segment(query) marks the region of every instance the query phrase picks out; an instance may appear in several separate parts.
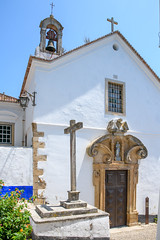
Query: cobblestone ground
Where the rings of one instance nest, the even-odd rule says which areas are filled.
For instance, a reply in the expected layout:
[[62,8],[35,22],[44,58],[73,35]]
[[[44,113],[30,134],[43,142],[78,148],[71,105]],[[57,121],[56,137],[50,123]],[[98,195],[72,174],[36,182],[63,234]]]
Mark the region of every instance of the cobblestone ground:
[[156,240],[156,238],[157,224],[153,223],[150,223],[152,224],[136,226],[132,227],[128,227],[112,228],[110,231],[110,240]]

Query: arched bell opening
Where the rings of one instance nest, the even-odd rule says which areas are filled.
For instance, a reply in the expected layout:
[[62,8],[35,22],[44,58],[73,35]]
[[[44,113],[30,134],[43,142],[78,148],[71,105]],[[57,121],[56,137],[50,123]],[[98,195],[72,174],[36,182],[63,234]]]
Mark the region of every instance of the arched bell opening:
[[46,38],[48,41],[46,46],[46,50],[53,53],[56,52],[57,54],[57,39],[58,41],[57,37],[57,33],[54,29],[50,28],[49,29],[46,33]]
[[114,226],[128,225],[129,226],[138,224],[138,213],[136,209],[136,188],[138,181],[138,160],[141,159],[146,158],[148,153],[146,148],[140,140],[135,137],[131,135],[125,135],[128,129],[127,123],[122,121],[122,118],[117,120],[113,120],[109,122],[107,127],[108,133],[92,142],[87,148],[87,152],[89,156],[93,158],[93,184],[95,188],[95,206],[100,209],[104,211],[108,211],[110,214],[111,227]]
[[42,22],[41,20],[40,26],[41,30],[40,35],[40,51],[42,52],[46,52],[46,51],[50,53],[54,53],[60,55],[62,52],[62,34],[63,28],[61,24],[52,16],[54,15],[50,15],[50,17],[45,19]]

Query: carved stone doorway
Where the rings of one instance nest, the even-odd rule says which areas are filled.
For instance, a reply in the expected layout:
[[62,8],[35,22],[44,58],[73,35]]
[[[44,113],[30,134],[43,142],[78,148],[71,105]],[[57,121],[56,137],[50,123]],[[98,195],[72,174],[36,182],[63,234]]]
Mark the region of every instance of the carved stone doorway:
[[[138,224],[138,213],[136,209],[136,188],[138,181],[138,160],[147,157],[147,149],[140,140],[135,137],[131,135],[123,135],[128,131],[128,126],[126,122],[122,122],[122,119],[110,121],[107,128],[108,134],[98,138],[94,141],[87,147],[87,151],[89,156],[93,157],[93,184],[95,187],[95,206],[100,209],[104,211],[106,210],[106,202],[107,200],[105,178],[106,178],[106,171],[126,171],[127,175],[127,182],[126,191],[127,195],[126,200],[126,225],[130,226]],[[117,198],[116,196],[113,197]]]
[[127,207],[127,171],[119,170],[121,171],[114,171],[106,170],[105,177],[105,211],[109,213],[110,215],[110,226],[113,227],[119,226],[126,225],[126,221],[127,211],[126,213]]

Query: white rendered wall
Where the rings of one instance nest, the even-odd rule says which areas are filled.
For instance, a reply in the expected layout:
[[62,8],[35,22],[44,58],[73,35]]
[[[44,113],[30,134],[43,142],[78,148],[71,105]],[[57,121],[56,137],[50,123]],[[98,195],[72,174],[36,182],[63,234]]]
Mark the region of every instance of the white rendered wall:
[[23,115],[24,113],[22,109],[18,103],[0,102],[0,122],[7,123],[14,123],[14,146],[22,146],[23,127],[22,125]]
[[[86,154],[85,150],[89,142],[104,134],[106,126],[111,119],[117,118],[121,118],[128,123],[131,134],[137,136],[144,144],[147,147],[149,154],[146,159],[140,161],[138,190],[137,193],[137,208],[140,213],[144,215],[144,199],[146,196],[150,197],[150,214],[157,214],[158,187],[160,183],[159,173],[160,159],[159,147],[158,145],[160,138],[160,113],[159,109],[160,97],[160,89],[156,86],[154,77],[151,79],[142,63],[137,64],[138,60],[132,55],[128,48],[114,35],[110,38],[105,39],[55,60],[52,63],[34,62],[35,72],[34,76],[37,105],[34,109],[33,121],[39,123],[38,130],[45,133],[46,148],[40,151],[48,155],[47,162],[40,163],[40,167],[44,168],[44,178],[47,183],[45,195],[49,201],[58,201],[67,197],[66,192],[69,187],[69,136],[64,136],[63,131],[64,128],[56,125],[61,125],[66,126],[71,119],[84,122],[85,129],[77,132],[77,173],[78,187],[81,192],[81,198],[93,204],[94,198],[94,191],[92,181],[92,160]],[[125,82],[126,88],[126,116],[121,116],[105,113],[105,79],[107,78]],[[116,42],[119,46],[119,50],[115,51],[112,46]],[[100,127],[104,131],[98,131]],[[94,128],[90,131],[88,128]]]
[[141,135],[137,134],[136,136],[140,138],[147,148],[148,150],[148,157],[145,159],[139,161],[139,176],[137,188],[137,209],[140,214],[144,214],[145,212],[145,198],[149,196],[149,214],[152,215],[157,215],[158,213],[158,203],[159,195],[160,177],[160,173],[159,175],[160,169],[160,161],[159,144],[160,140],[159,131],[157,131],[157,134],[153,134]]
[[[28,95],[29,99],[29,102],[28,106],[25,110],[25,135],[27,135],[27,147],[32,147],[32,136],[33,138],[32,129],[32,125],[35,107],[36,106],[32,106],[32,97],[31,99]],[[33,95],[34,90],[36,92],[37,92],[34,78],[35,80],[35,72],[33,72],[33,68],[31,67],[28,77],[26,85],[24,90],[27,90],[27,92]],[[37,106],[37,95],[35,95],[35,103]]]
[[[44,174],[42,177],[47,182],[46,188],[44,192],[44,197],[45,195],[47,201],[51,203],[59,203],[60,200],[67,200],[68,196],[67,191],[70,190],[70,135],[64,135],[64,129],[68,126],[57,126],[45,124],[38,124],[38,131],[43,131],[46,135],[42,138],[39,139],[45,142],[45,149],[39,149],[38,154],[47,154],[47,162],[39,162],[38,167],[44,169]],[[84,128],[84,129],[78,131],[76,140],[77,154],[77,188],[80,192],[80,199],[86,201],[90,204],[94,205],[94,188],[92,182],[92,158],[89,157],[86,152],[86,146],[89,144],[90,140],[95,138],[95,136],[103,134],[103,131],[93,130]]]
[[7,186],[32,186],[33,184],[33,179],[32,160],[32,150],[31,148],[13,147],[0,147],[0,179],[4,181],[6,187]]

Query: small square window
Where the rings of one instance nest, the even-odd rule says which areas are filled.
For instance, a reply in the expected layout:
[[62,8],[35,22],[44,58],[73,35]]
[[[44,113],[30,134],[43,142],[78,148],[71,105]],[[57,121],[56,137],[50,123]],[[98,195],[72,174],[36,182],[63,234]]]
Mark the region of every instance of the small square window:
[[0,123],[0,144],[14,145],[13,144],[13,135],[12,137],[13,133],[12,133],[13,131],[13,124],[7,124],[3,123],[5,124]]
[[111,79],[106,79],[106,113],[115,113],[120,115],[124,115],[125,113],[125,83],[119,81],[109,80]]

